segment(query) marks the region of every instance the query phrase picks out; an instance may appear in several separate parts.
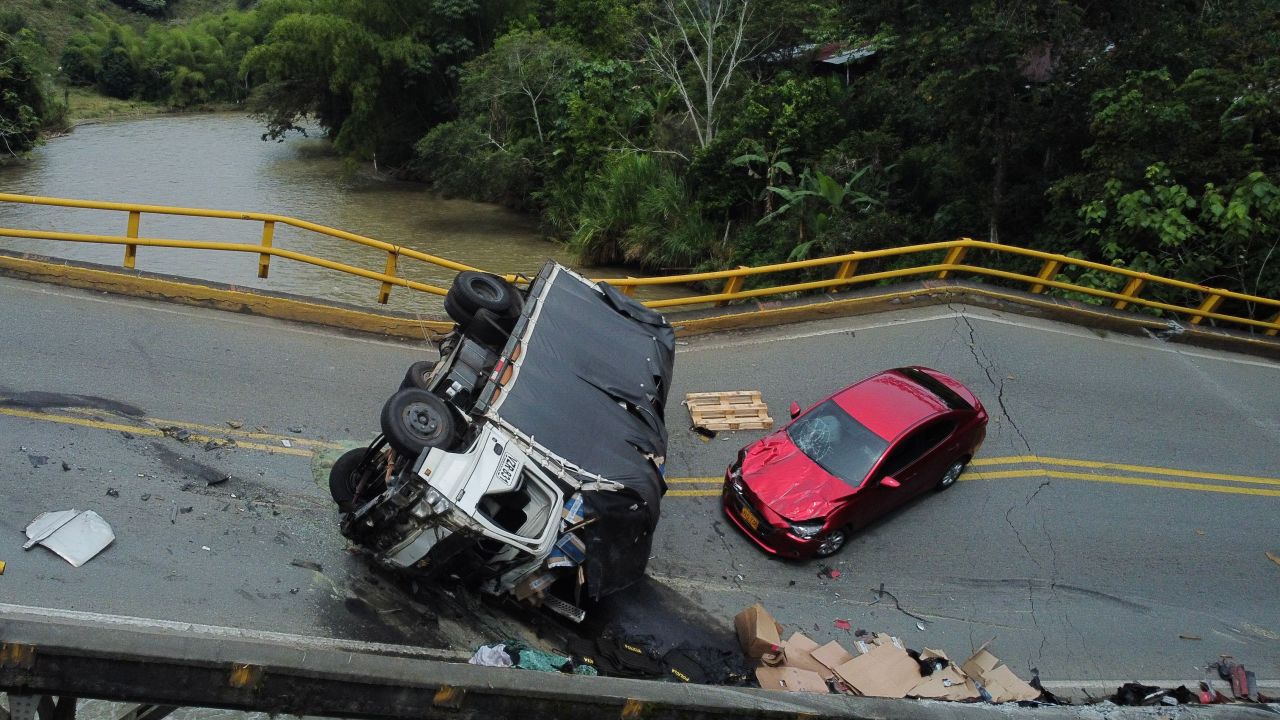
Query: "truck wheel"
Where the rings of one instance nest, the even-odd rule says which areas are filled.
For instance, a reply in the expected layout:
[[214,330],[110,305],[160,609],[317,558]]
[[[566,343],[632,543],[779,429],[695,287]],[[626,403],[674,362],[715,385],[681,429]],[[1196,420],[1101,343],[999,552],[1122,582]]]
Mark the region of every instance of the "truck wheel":
[[452,320],[461,328],[465,329],[471,322],[475,311],[468,311],[459,306],[456,297],[451,293],[445,296],[444,304],[444,308],[447,315]]
[[495,275],[472,271],[463,271],[456,277],[447,297],[451,296],[456,307],[464,312],[474,315],[479,309],[487,309],[500,316],[513,317],[518,314],[521,306],[518,290],[504,279]]
[[362,476],[368,468],[361,466],[368,448],[361,447],[347,451],[336,460],[329,474],[329,487],[332,498],[343,512],[348,512],[355,497],[356,489]]
[[454,434],[454,419],[444,401],[425,390],[414,387],[402,389],[393,394],[384,405],[380,418],[382,429],[388,441],[398,453],[413,458],[429,447],[444,447],[452,441]]
[[429,361],[419,361],[412,364],[408,369],[400,387],[402,389],[414,387],[426,390],[428,389],[428,377],[434,368],[436,363]]

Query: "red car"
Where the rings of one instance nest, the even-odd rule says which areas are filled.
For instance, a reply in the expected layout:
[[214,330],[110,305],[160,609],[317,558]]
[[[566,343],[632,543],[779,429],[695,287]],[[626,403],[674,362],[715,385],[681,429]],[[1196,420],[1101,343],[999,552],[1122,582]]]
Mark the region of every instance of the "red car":
[[838,392],[802,413],[793,401],[790,424],[742,449],[727,471],[722,496],[722,507],[732,522],[768,553],[791,558],[828,557],[843,548],[853,531],[866,525],[921,493],[952,486],[984,440],[988,416],[979,399],[958,380],[924,367],[907,367],[884,371]]

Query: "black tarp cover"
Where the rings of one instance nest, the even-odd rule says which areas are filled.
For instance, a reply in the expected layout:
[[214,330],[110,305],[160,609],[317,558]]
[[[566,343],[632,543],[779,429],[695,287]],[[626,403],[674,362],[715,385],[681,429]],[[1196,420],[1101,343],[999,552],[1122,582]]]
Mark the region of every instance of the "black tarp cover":
[[597,598],[624,588],[643,576],[666,484],[655,463],[665,459],[667,440],[664,413],[674,360],[674,331],[662,316],[603,283],[592,286],[564,267],[548,262],[531,285],[530,298],[537,298],[536,307],[525,308],[532,319],[532,331],[526,333],[518,372],[490,411],[539,444],[582,470],[621,484],[622,491],[591,490],[588,483],[583,492],[586,519],[599,518],[584,528],[588,595]]

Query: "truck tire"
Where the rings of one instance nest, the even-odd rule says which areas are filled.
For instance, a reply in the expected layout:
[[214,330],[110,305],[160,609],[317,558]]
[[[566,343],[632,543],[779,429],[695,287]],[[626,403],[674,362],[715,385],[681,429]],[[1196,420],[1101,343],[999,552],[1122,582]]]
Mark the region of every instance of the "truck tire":
[[415,387],[425,390],[429,389],[428,386],[428,377],[434,368],[436,363],[429,361],[419,361],[414,363],[409,367],[399,389]]
[[465,271],[458,274],[446,297],[452,297],[454,305],[460,310],[473,316],[479,309],[486,309],[500,316],[513,318],[518,315],[522,305],[519,294],[515,287],[504,279],[495,275],[473,271]]
[[428,391],[416,387],[400,389],[388,399],[382,410],[380,419],[382,429],[389,443],[400,454],[415,459],[427,447],[446,447],[453,441],[455,432],[455,421],[445,402]]
[[350,511],[361,478],[368,468],[363,466],[363,460],[368,451],[365,447],[348,450],[336,460],[329,474],[329,487],[332,498],[342,512]]
[[451,293],[445,296],[444,305],[444,309],[449,318],[455,322],[461,329],[465,330],[469,325],[473,318],[474,312],[465,310],[459,305],[455,296]]

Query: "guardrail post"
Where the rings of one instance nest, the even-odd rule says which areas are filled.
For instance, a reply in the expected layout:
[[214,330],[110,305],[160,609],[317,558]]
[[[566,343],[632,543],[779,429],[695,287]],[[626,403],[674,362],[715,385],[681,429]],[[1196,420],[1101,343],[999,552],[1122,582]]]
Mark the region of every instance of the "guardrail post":
[[[128,220],[127,231],[127,237],[136,239],[139,235],[140,217],[140,211],[130,211]],[[131,269],[135,268],[137,248],[137,244],[125,244],[124,267]]]
[[[1133,277],[1127,283],[1121,294],[1127,298],[1133,298],[1145,284],[1145,279],[1137,277]],[[1126,300],[1119,300],[1114,303],[1114,308],[1118,310],[1124,310],[1130,303]]]
[[[262,248],[271,248],[272,246],[275,222],[270,220],[264,221],[261,242]],[[269,272],[270,254],[266,253],[262,253],[259,257],[258,268],[258,278],[267,278]]]
[[[968,248],[965,246],[957,246],[951,248],[948,252],[944,260],[944,264],[951,265],[958,264],[964,257]],[[950,270],[944,270],[939,272],[937,277],[944,280],[950,274]]]
[[[1037,276],[1041,280],[1048,280],[1054,278],[1063,264],[1060,260],[1046,260]],[[1030,289],[1030,293],[1037,294],[1043,293],[1046,287],[1044,284],[1037,283],[1032,285]]]
[[[841,280],[845,280],[851,278],[856,274],[859,262],[857,259],[850,259],[842,262],[837,269],[834,279]],[[832,288],[841,287],[837,285]]]
[[[626,285],[620,287],[622,294],[629,297],[633,297],[636,290],[636,286],[632,285]],[[632,276],[627,276],[627,280],[634,279]]]
[[[1213,312],[1223,299],[1221,295],[1213,293],[1206,298],[1199,307],[1197,311],[1204,312]],[[1192,318],[1190,322],[1197,325],[1201,323],[1203,319],[1203,315],[1197,315]]]
[[1273,327],[1265,331],[1264,335],[1271,336],[1275,336],[1280,333],[1280,313],[1278,313],[1269,320]]
[[[728,278],[720,294],[730,294],[739,292],[741,290],[745,276],[743,275],[739,275]],[[723,300],[716,303],[716,307],[722,307],[728,305],[729,300]],[[740,265],[738,269],[746,269],[749,267]]]
[[[384,274],[390,276],[395,276],[396,272],[398,252],[398,246],[388,251],[387,261]],[[378,302],[385,305],[388,301],[392,285],[390,282],[384,281],[381,285],[378,297]]]

